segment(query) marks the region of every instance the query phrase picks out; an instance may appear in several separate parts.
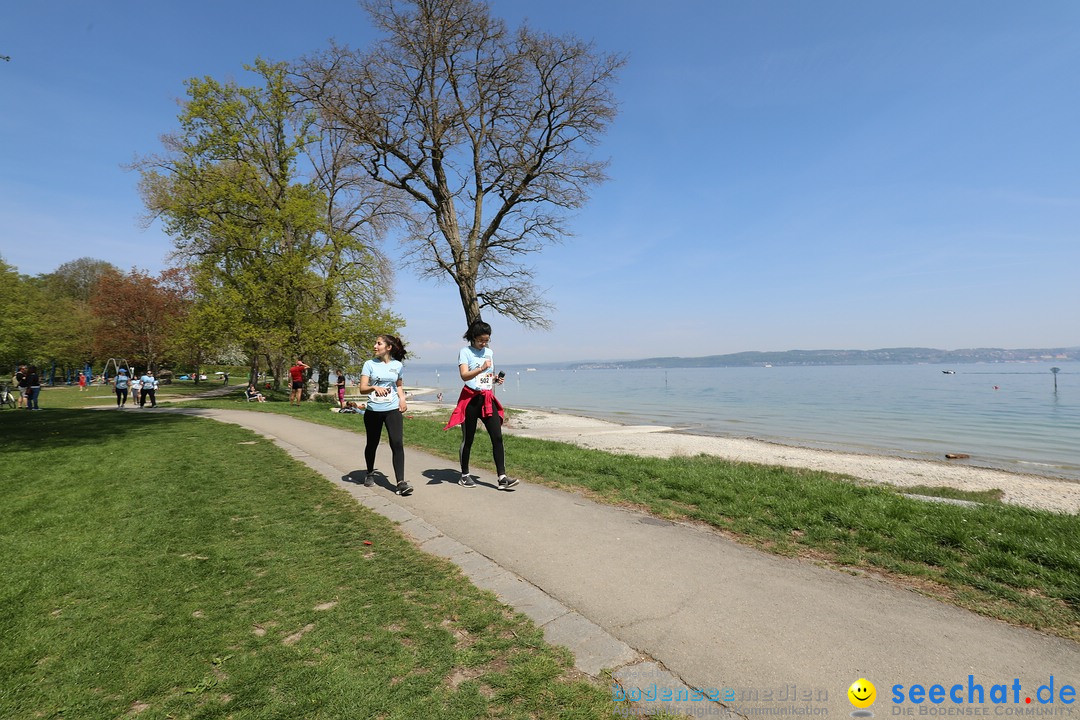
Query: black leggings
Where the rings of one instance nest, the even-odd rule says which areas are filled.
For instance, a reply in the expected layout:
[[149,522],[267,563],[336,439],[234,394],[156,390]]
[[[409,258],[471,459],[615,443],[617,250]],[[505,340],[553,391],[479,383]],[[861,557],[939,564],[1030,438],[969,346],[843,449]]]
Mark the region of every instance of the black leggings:
[[404,481],[403,415],[398,409],[383,412],[367,409],[364,414],[364,422],[367,438],[365,453],[366,468],[369,473],[374,470],[377,447],[380,441],[383,425],[386,425],[395,476],[398,485]]
[[117,399],[117,406],[121,406],[122,404],[126,404],[128,393],[128,388],[116,388],[115,391]]
[[497,411],[486,417],[481,417],[484,401],[484,395],[475,395],[466,407],[465,412],[465,419],[461,425],[462,431],[462,442],[459,453],[462,475],[468,474],[471,449],[477,427],[477,421],[482,419],[492,444],[492,452],[498,475],[505,475],[504,449],[501,431],[502,420]]

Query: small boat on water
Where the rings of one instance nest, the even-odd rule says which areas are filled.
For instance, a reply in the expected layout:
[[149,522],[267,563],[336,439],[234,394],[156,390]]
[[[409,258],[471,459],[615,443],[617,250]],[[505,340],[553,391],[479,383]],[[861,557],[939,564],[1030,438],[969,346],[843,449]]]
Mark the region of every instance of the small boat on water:
[[943,374],[951,374],[949,375],[956,374],[957,373],[953,370],[942,370]]
[[526,368],[526,372],[534,372],[538,370],[535,368]]

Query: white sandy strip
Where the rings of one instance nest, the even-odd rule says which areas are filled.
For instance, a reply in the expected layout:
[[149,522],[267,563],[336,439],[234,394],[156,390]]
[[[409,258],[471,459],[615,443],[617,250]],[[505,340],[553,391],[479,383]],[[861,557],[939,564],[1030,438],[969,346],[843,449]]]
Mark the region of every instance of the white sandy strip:
[[505,427],[506,433],[575,444],[586,448],[644,456],[667,457],[681,455],[690,456],[704,453],[733,461],[804,468],[839,473],[869,481],[903,487],[922,485],[974,490],[1000,489],[1006,502],[1030,507],[1074,514],[1080,513],[1080,483],[1056,479],[941,462],[793,447],[755,440],[692,435],[672,431],[669,427],[624,425],[583,417],[529,410],[513,416]]

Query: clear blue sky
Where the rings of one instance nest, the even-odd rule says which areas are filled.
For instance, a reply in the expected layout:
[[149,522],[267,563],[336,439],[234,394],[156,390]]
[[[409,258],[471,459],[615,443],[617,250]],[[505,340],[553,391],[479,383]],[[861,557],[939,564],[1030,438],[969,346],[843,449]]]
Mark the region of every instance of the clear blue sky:
[[[909,2],[730,0],[495,0],[492,10],[515,27],[526,16],[534,27],[554,33],[572,32],[630,60],[617,87],[621,112],[597,154],[611,159],[610,179],[571,223],[576,235],[537,258],[538,280],[558,307],[552,332],[525,331],[495,316],[493,345],[503,363],[710,354],[758,350],[926,346],[944,348],[1077,346],[1080,339],[1080,4],[1072,0]],[[72,259],[88,256],[155,272],[165,267],[171,243],[157,226],[141,230],[137,177],[120,166],[159,147],[158,135],[174,129],[185,78],[204,75],[245,81],[242,65],[256,58],[291,60],[324,47],[330,38],[361,48],[374,37],[362,11],[352,0],[187,0],[183,2],[53,0],[5,4],[0,13],[0,64],[0,256],[26,274],[43,274]],[[408,321],[404,335],[425,362],[453,361],[464,327],[456,293],[450,285],[423,283],[402,269],[397,275],[395,307]]]

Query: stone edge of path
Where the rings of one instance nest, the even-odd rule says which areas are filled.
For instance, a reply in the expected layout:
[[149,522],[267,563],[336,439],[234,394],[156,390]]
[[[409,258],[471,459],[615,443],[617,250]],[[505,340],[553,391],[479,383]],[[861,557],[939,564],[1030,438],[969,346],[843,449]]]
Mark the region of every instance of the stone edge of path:
[[[739,716],[690,686],[660,663],[631,647],[543,590],[444,533],[389,498],[347,481],[339,468],[274,435],[258,433],[351,495],[363,506],[396,523],[408,539],[424,552],[451,561],[478,588],[494,593],[499,601],[526,615],[541,628],[548,643],[566,647],[573,655],[575,668],[596,681],[602,681],[604,670],[611,670],[613,701],[626,700],[634,703],[626,715],[647,716],[662,710],[668,713],[735,719]],[[671,701],[657,697],[658,689],[670,694]]]

